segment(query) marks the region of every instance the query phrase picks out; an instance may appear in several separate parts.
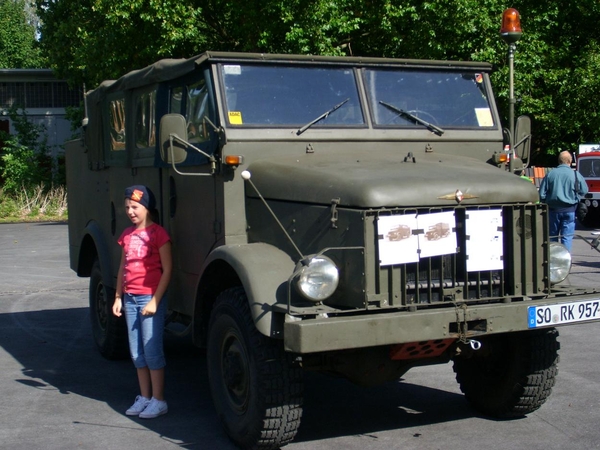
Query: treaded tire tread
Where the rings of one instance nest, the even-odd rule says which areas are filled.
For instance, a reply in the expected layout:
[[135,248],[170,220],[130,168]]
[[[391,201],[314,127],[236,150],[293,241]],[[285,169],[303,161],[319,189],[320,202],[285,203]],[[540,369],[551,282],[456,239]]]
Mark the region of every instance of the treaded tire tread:
[[[243,288],[232,288],[221,293],[217,299],[210,319],[207,358],[210,386],[216,409],[228,435],[239,446],[246,449],[274,450],[280,448],[293,440],[299,428],[302,414],[303,390],[302,369],[294,363],[293,356],[283,350],[283,342],[263,336],[256,328],[249,309],[248,300]],[[234,321],[245,340],[246,348],[250,356],[250,366],[249,371],[252,378],[251,402],[241,416],[229,409],[223,397],[228,395],[223,392],[223,384],[220,379],[220,342],[215,341],[223,323],[223,314]]]
[[453,368],[461,390],[474,408],[486,415],[501,419],[522,417],[538,409],[550,395],[558,372],[559,351],[558,332],[555,328],[493,336],[482,345],[490,345],[498,353],[493,356],[479,357],[476,352],[473,357],[467,359],[455,358]]

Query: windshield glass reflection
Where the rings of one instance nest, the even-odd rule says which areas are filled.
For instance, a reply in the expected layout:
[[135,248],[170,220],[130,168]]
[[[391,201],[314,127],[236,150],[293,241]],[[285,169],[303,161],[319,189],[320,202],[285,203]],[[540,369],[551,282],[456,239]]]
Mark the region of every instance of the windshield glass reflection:
[[485,87],[483,74],[476,73],[444,72],[402,70],[374,70],[366,69],[364,73],[365,83],[375,124],[384,127],[418,127],[423,125],[409,116],[412,115],[430,124],[444,128],[475,128],[495,126]]
[[301,127],[311,122],[345,100],[343,105],[313,125],[315,127],[338,126],[359,126],[365,123],[360,103],[354,70],[345,68],[299,67],[284,67],[245,65],[222,65],[222,74],[224,82],[229,125],[288,126]]

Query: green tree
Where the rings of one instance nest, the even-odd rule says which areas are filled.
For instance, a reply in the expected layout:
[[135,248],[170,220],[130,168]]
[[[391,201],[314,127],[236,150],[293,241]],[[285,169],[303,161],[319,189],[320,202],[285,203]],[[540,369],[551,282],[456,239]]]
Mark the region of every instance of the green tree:
[[[439,59],[454,59],[488,61],[498,68],[492,77],[501,111],[507,116],[508,75],[507,47],[499,37],[501,15],[507,4],[499,0],[301,0],[111,0],[36,0],[42,23],[42,46],[60,77],[92,86],[107,78],[115,78],[132,69],[139,68],[165,57],[188,57],[206,50],[218,50]],[[515,63],[516,113],[532,115],[535,146],[540,147],[539,155],[554,154],[563,149],[575,150],[579,142],[600,142],[600,110],[594,94],[600,91],[600,35],[597,30],[600,13],[600,3],[596,0],[580,0],[577,4],[563,0],[515,0],[512,5],[522,13],[523,39],[518,43]]]
[[41,55],[41,51],[38,43],[36,39],[36,26],[27,10],[27,5],[25,0],[0,0],[0,68],[10,69],[15,68],[42,68],[45,64],[45,60]]
[[41,185],[52,187],[55,185],[64,184],[64,180],[59,172],[59,168],[48,153],[46,126],[40,124],[36,124],[29,120],[25,111],[14,106],[8,109],[8,113],[16,133],[12,135],[0,131],[0,138],[4,143],[0,160],[0,177],[3,193],[15,194],[20,190],[30,191]]
[[[518,95],[521,100],[520,109],[533,117],[535,121],[536,141],[548,154],[556,154],[562,150],[576,150],[578,143],[600,142],[600,106],[597,95],[600,90],[600,36],[597,29],[600,18],[600,3],[595,0],[582,0],[575,3],[555,0],[549,3],[524,0],[522,10],[528,13],[523,19],[524,37],[519,47],[517,64],[519,89]],[[556,158],[551,158],[551,165],[555,164]]]

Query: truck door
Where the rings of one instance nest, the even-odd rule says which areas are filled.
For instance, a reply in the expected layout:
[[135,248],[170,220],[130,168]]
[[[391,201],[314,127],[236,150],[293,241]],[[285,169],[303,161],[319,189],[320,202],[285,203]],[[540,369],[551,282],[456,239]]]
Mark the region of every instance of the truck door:
[[[205,259],[215,244],[217,236],[215,209],[215,177],[210,174],[210,166],[206,157],[190,149],[186,161],[177,165],[177,170],[191,175],[182,175],[176,172],[170,167],[162,169],[162,204],[164,215],[163,224],[170,233],[173,245],[173,276],[170,288],[169,301],[171,309],[188,315],[192,314],[199,274]],[[217,148],[217,138],[216,134],[205,118],[209,118],[212,123],[216,123],[212,98],[203,74],[197,71],[194,76],[169,86],[169,105],[168,112],[183,114],[187,122],[187,141],[211,155]],[[202,176],[196,174],[207,174]]]

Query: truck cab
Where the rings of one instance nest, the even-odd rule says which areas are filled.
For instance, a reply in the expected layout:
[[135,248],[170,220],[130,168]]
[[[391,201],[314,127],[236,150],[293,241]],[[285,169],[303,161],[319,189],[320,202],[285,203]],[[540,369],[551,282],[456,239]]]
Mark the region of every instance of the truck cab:
[[[70,264],[79,276],[90,277],[90,317],[95,341],[103,356],[115,359],[125,347],[123,323],[111,314],[120,252],[116,239],[128,224],[123,209],[125,186],[144,183],[156,193],[161,224],[170,234],[173,246],[173,274],[168,296],[169,320],[182,325],[198,346],[206,347],[208,371],[216,409],[229,437],[242,448],[278,448],[292,440],[301,422],[303,389],[302,372],[312,370],[335,374],[367,386],[396,379],[412,367],[453,361],[458,383],[474,407],[491,417],[518,417],[539,408],[551,392],[558,358],[557,326],[600,319],[598,293],[557,285],[568,273],[571,257],[563,246],[548,242],[548,207],[538,202],[537,188],[497,163],[504,147],[504,136],[489,77],[489,63],[207,52],[190,59],[162,61],[104,83],[87,95],[88,118],[83,139],[67,144]],[[582,305],[584,314],[566,315],[560,311]]]

